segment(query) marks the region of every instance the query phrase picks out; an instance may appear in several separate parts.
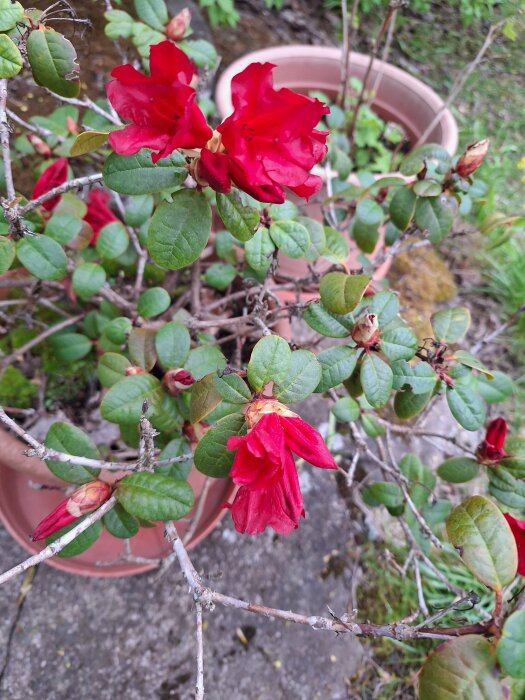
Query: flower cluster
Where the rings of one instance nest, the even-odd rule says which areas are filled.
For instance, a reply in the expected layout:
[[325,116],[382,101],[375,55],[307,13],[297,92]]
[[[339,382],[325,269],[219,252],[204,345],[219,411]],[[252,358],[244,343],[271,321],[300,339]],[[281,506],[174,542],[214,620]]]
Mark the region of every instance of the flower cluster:
[[240,487],[230,508],[236,530],[242,533],[259,534],[269,526],[280,534],[287,534],[297,527],[300,517],[304,515],[304,507],[293,452],[314,466],[327,469],[336,469],[337,465],[319,433],[296,414],[274,399],[257,399],[250,404],[246,412],[246,420],[249,431],[246,436],[229,438],[227,448],[236,451],[231,474],[232,481]]
[[318,100],[285,89],[275,90],[273,86],[273,64],[253,63],[232,80],[233,113],[212,132],[196,102],[196,93],[194,88],[195,70],[186,55],[170,41],[164,41],[150,48],[150,75],[146,76],[129,65],[119,66],[112,71],[113,80],[107,86],[108,99],[119,115],[131,124],[110,134],[109,140],[112,147],[119,155],[133,155],[143,148],[153,149],[152,158],[154,162],[179,148],[193,151],[190,171],[200,186],[209,186],[223,194],[230,191],[232,183],[261,202],[281,203],[285,201],[284,186],[300,197],[307,199],[321,188],[322,180],[309,172],[327,153],[326,139],[329,134],[315,129],[322,116],[329,113],[329,108]]

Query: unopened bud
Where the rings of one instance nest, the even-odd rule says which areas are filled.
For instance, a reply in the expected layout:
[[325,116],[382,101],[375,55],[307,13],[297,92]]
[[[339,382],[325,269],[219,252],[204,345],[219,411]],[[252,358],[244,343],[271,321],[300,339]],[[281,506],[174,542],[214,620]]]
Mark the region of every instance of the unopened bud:
[[190,372],[182,368],[168,370],[163,378],[163,383],[168,392],[174,396],[176,396],[191,386],[196,381]]
[[50,147],[39,137],[35,133],[30,133],[26,135],[28,139],[31,144],[36,152],[46,158],[51,157],[52,151]]
[[171,19],[167,26],[165,31],[167,38],[177,42],[182,39],[186,33],[191,21],[191,12],[189,8],[184,8],[175,16]]
[[146,373],[146,371],[144,368],[137,366],[128,366],[130,367],[126,367],[124,371],[126,376],[132,376]]
[[74,134],[78,134],[78,126],[76,122],[72,117],[68,116],[66,120],[66,127],[69,133]]
[[476,450],[476,460],[481,464],[488,466],[494,466],[500,462],[504,458],[510,456],[504,451],[504,446],[507,430],[507,426],[506,421],[502,418],[497,418],[491,422],[487,428],[485,439],[479,444]]
[[460,157],[455,167],[456,174],[462,177],[467,177],[470,175],[481,166],[488,151],[490,141],[486,138],[467,147],[466,151]]
[[61,502],[58,507],[41,521],[35,530],[31,540],[36,541],[44,539],[66,526],[72,523],[80,517],[94,510],[107,501],[111,494],[112,490],[112,485],[100,480],[96,480],[83,485],[78,489],[67,499]]
[[376,344],[379,340],[380,333],[379,332],[377,316],[374,314],[366,314],[363,319],[357,322],[352,329],[351,336],[358,346],[363,347],[370,347]]

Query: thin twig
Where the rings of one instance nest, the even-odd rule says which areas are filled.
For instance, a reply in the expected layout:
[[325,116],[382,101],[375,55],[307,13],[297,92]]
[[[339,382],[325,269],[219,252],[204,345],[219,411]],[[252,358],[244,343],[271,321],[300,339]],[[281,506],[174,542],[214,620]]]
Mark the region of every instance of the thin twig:
[[19,212],[20,216],[23,216],[47,201],[52,198],[59,195],[74,189],[79,189],[85,186],[88,186],[103,179],[102,173],[97,173],[90,175],[76,178],[66,182],[50,190],[39,197],[28,202],[25,206],[20,208]]
[[204,686],[204,663],[203,640],[202,604],[199,600],[195,600],[196,620],[197,656],[197,668],[196,691],[195,700],[204,700],[205,693]]
[[0,79],[0,137],[2,149],[2,155],[4,167],[4,176],[6,184],[6,190],[8,203],[15,199],[15,191],[12,172],[10,152],[10,135],[6,109],[7,97],[7,79]]
[[22,573],[29,568],[38,564],[50,558],[59,552],[93,524],[99,520],[117,504],[116,495],[112,495],[102,506],[92,513],[88,515],[79,523],[69,531],[39,552],[0,575],[0,585],[14,577]]

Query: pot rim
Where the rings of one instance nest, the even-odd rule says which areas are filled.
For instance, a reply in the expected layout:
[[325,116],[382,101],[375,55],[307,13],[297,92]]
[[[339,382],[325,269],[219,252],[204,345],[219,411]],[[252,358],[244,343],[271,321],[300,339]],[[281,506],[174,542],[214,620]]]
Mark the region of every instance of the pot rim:
[[[248,53],[231,63],[222,73],[218,79],[215,94],[215,100],[221,117],[226,118],[233,110],[230,88],[232,78],[253,62],[270,62],[296,64],[302,68],[304,76],[293,83],[295,88],[323,89],[321,83],[312,85],[312,80],[308,78],[308,71],[305,71],[305,63],[313,61],[341,64],[342,49],[336,47],[314,46],[298,44],[291,45],[271,47]],[[441,135],[440,144],[453,156],[458,146],[458,127],[454,117],[448,108],[443,109],[445,102],[435,91],[423,82],[404,70],[390,63],[375,58],[374,65],[382,74],[382,80],[391,80],[404,89],[416,93],[437,113],[443,108],[441,116],[437,126],[441,127]],[[370,59],[369,55],[352,51],[350,55],[350,73],[353,64],[367,67]],[[376,97],[372,103],[383,108],[387,103]]]

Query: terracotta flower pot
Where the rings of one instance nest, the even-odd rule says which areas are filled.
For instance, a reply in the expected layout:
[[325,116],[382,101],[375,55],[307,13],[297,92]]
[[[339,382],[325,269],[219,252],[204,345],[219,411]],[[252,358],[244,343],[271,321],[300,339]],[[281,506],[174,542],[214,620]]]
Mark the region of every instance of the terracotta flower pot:
[[[68,486],[52,475],[45,463],[38,459],[23,456],[24,444],[0,426],[0,519],[16,541],[30,554],[38,553],[45,545],[41,542],[33,543],[29,538],[37,523],[64,499],[64,490],[53,488],[38,488],[38,484],[46,486]],[[110,577],[131,575],[144,572],[157,567],[155,561],[170,554],[170,546],[164,537],[163,523],[156,523],[154,528],[141,528],[138,534],[130,540],[131,551],[136,560],[130,561],[121,557],[126,554],[125,541],[114,537],[105,530],[95,544],[83,554],[70,558],[51,557],[46,563],[55,568],[78,575]],[[237,487],[228,479],[210,479],[208,483],[206,477],[193,467],[188,478],[195,494],[195,505],[192,511],[176,525],[182,538],[196,515],[196,523],[191,525],[193,532],[186,545],[191,550],[211,532],[226,513],[224,503],[230,501]],[[102,472],[100,477],[110,482],[126,473]]]

